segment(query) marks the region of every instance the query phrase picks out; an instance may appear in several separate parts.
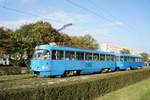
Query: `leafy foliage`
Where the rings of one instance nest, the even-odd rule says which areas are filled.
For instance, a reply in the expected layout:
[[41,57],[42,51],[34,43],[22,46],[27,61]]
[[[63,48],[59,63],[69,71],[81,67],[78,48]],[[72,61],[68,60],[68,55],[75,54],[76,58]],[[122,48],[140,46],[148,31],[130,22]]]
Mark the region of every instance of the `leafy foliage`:
[[71,37],[72,41],[72,47],[80,48],[87,49],[95,50],[99,48],[97,47],[99,47],[97,42],[96,41],[91,35],[87,34],[83,36],[73,36]]
[[[55,42],[59,45],[61,45],[69,47],[74,47],[88,49],[94,49],[92,50],[98,49],[98,45],[95,39],[91,36],[87,34],[88,35],[80,36],[70,36],[64,33],[60,33],[55,30],[51,25],[50,23],[41,21],[39,21],[37,22],[24,25],[18,29],[14,31],[14,32],[9,29],[0,28],[0,46],[3,48],[0,48],[1,55],[3,53],[11,54],[15,55],[15,59],[13,60],[11,60],[11,64],[16,67],[23,66],[27,66],[29,67],[30,60],[33,53],[33,51],[36,45],[47,44],[52,43],[50,42]],[[28,59],[24,59],[21,57],[25,54],[23,53],[27,54]]]
[[16,60],[15,59],[13,64],[16,64],[13,66],[30,66],[28,65],[31,57],[33,53],[33,49],[34,49],[36,45],[44,44],[48,44],[50,42],[55,41],[59,41],[59,37],[62,36],[58,33],[54,32],[56,30],[54,29],[53,29],[51,25],[47,22],[40,21],[32,24],[29,24],[25,25],[18,29],[13,33],[13,37],[12,37],[14,45],[14,46],[13,50],[12,50],[14,54],[18,54],[18,52],[21,56],[25,53],[28,54],[28,58],[27,60],[21,59],[23,58],[19,59],[19,61]]
[[140,54],[143,58],[144,61],[149,61],[149,57],[150,55],[148,53],[142,52],[144,53],[140,53]]
[[21,69],[19,68],[8,66],[10,67],[4,67],[0,66],[1,70],[0,68],[0,75],[7,75],[20,74],[21,73]]
[[[59,45],[63,45],[63,46],[79,48],[96,50],[97,48],[98,50],[99,46],[95,39],[91,36],[92,35],[87,34],[83,36],[70,36],[64,33],[60,33],[56,31],[57,30],[53,28],[50,23],[41,21],[37,21],[39,22],[24,25],[18,29],[14,31],[1,27],[0,28],[0,56],[2,56],[2,54],[11,54],[18,55],[22,56],[25,53],[29,55],[27,55],[28,59],[25,59],[27,60],[21,58],[18,60],[16,60],[17,58],[16,59],[11,61],[11,64],[15,66],[27,66],[29,67],[30,60],[33,53],[33,51],[36,45],[44,44],[48,44],[51,42],[55,42]],[[142,53],[140,54],[144,57],[144,61],[148,61],[149,55],[146,53]],[[129,50],[125,48],[119,51],[122,53],[130,54],[130,50]]]
[[120,50],[120,53],[127,54],[131,54],[129,49],[123,48],[124,49]]
[[2,54],[6,53],[4,54],[8,54],[9,51],[10,53],[10,51],[13,46],[13,44],[11,38],[12,31],[8,29],[6,29],[2,27],[0,27],[0,54],[2,57]]

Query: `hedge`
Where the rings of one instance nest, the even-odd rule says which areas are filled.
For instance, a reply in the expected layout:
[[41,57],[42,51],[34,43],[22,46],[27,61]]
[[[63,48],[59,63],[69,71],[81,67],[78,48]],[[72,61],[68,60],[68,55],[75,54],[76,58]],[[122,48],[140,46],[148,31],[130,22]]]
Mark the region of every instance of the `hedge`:
[[80,81],[68,82],[64,84],[59,83],[59,84],[48,85],[42,86],[38,86],[36,87],[34,86],[30,88],[9,89],[1,90],[0,93],[0,100],[20,100],[18,99],[25,100],[92,100],[107,93],[118,89],[135,83],[150,77],[150,69],[148,68],[144,69],[143,69],[125,72],[119,73],[115,73],[110,75],[106,77],[100,77],[89,80],[89,79],[82,80]]
[[7,67],[0,66],[0,75],[9,75],[20,74],[21,73],[21,69],[18,67],[7,66]]

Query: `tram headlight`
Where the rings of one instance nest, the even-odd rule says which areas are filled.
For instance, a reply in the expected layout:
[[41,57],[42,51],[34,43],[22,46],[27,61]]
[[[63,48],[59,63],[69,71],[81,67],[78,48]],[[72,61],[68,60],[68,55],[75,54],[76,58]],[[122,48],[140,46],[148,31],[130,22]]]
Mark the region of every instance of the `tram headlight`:
[[42,68],[41,66],[42,70],[48,70],[48,66],[42,66]]
[[45,69],[44,65],[43,67],[42,65],[42,69]]

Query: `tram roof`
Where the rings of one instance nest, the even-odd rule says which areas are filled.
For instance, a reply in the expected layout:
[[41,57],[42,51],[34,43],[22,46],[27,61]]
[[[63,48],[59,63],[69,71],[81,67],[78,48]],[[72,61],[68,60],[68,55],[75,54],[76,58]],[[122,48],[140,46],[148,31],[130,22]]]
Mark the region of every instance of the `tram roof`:
[[102,51],[94,50],[83,49],[75,48],[66,47],[62,46],[55,45],[51,45],[45,44],[47,45],[42,45],[36,46],[35,50],[36,49],[40,49],[53,50],[60,50],[69,51],[82,52],[93,53],[106,54],[110,54],[114,55],[114,53]]
[[119,56],[124,56],[135,57],[142,58],[142,56],[138,55],[133,55],[127,54],[119,53],[114,55]]

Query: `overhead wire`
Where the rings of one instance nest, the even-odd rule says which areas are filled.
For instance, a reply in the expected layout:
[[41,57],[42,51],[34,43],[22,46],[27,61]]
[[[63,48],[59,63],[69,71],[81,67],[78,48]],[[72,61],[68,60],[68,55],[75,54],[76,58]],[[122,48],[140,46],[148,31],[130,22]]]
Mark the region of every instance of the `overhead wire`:
[[[113,23],[114,21],[109,18],[105,17],[105,16],[94,11],[90,9],[79,4],[74,1],[70,0],[65,0],[72,5],[84,10],[85,11],[86,11],[98,17],[107,21],[108,22]],[[109,17],[110,15],[113,19],[118,21],[118,19],[113,15],[109,13]],[[132,30],[131,30],[128,26],[124,29],[129,32],[134,31]],[[87,0],[88,2],[94,6],[96,6],[91,0]],[[99,11],[104,12],[104,10],[102,9]]]
[[[70,0],[66,0],[67,2],[79,8],[92,14],[98,17],[99,18],[106,20],[108,22],[114,22],[112,20],[108,18],[103,15],[96,12],[90,9],[79,4],[75,2]],[[0,5],[0,9],[1,8],[11,11],[26,15],[36,17],[44,17],[42,16],[28,12],[20,10],[10,7],[6,6],[6,0],[3,2],[3,5]],[[57,20],[56,20],[48,18],[43,18],[54,22],[61,23],[65,23]],[[89,2],[90,2],[90,5],[91,3],[94,7],[96,5],[90,0],[86,0]],[[112,18],[116,20],[117,18],[111,14],[109,12],[109,14]],[[103,9],[99,7],[101,12],[105,12],[104,11]],[[129,31],[130,31],[130,28],[127,27],[126,29]]]
[[[112,18],[117,21],[122,22],[121,20],[118,20],[118,18],[112,14],[107,10],[106,10],[99,6],[100,7],[97,7],[99,11],[103,12],[104,13],[105,12]],[[127,31],[134,31],[132,30],[136,28],[132,25],[128,24],[128,26],[126,26]],[[95,6],[97,5],[91,0],[86,0],[92,5],[93,5],[93,7],[97,8]],[[124,23],[124,22],[123,21],[123,23]],[[130,26],[130,27],[129,28],[129,26]],[[132,28],[132,29],[131,30],[131,28]]]
[[19,10],[11,7],[9,7],[5,5],[0,5],[0,9],[1,8],[11,11],[25,15],[31,16],[34,17],[39,17],[39,18],[43,17],[43,19],[52,21],[58,23],[63,23],[64,25],[64,21],[61,21],[49,18],[44,17],[40,15],[31,13],[26,11]]
[[99,7],[94,7],[97,5],[93,2],[91,1],[93,0],[86,0],[92,5],[94,6],[92,7],[98,8],[99,11],[103,13],[106,12],[107,12],[107,14],[113,18],[115,21],[117,19],[118,20],[115,16],[110,13],[102,8],[103,7],[97,6]]
[[92,14],[96,16],[109,22],[111,21],[111,20],[99,14],[92,10],[81,5],[75,2],[70,0],[66,0],[67,2],[79,8]]

